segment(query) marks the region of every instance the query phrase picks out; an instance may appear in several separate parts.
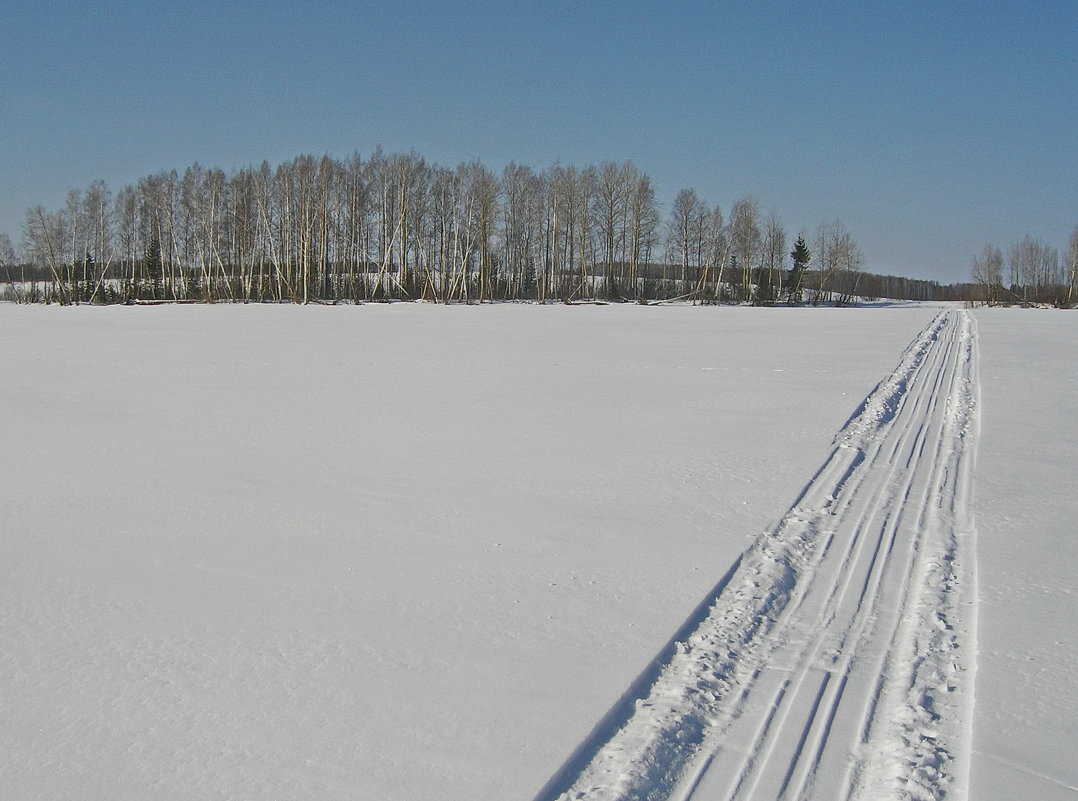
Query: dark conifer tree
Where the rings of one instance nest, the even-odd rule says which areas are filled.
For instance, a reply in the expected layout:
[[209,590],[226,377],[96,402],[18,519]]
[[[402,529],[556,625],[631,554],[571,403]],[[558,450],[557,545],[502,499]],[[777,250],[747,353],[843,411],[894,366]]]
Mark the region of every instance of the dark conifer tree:
[[93,294],[94,273],[96,268],[96,261],[90,252],[86,251],[83,259],[77,263],[78,280],[78,284],[76,288],[76,295],[80,301],[85,302],[89,301]]
[[803,276],[811,259],[811,255],[802,235],[799,235],[795,246],[790,255],[793,261],[793,265],[789,273],[787,302],[791,305],[795,305],[801,302],[803,297]]
[[771,271],[767,269],[762,268],[757,271],[757,287],[754,299],[754,305],[761,306],[768,306],[773,304],[777,295],[776,288],[772,282]]
[[162,280],[162,268],[160,242],[157,237],[152,237],[147,247],[144,258],[144,274],[148,285],[147,288],[152,299],[157,299],[163,293]]

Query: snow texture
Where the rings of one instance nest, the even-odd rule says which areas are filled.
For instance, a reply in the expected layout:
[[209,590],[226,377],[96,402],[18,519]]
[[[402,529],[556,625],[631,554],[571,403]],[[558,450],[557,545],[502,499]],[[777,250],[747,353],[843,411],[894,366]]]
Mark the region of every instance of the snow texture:
[[975,608],[972,586],[973,532],[969,517],[969,480],[974,428],[975,392],[973,323],[967,311],[941,312],[907,350],[895,372],[872,392],[839,434],[832,454],[779,524],[745,552],[699,624],[676,647],[651,685],[637,701],[628,721],[603,744],[561,799],[941,798],[949,794],[966,795],[972,708],[973,626],[967,611]]
[[0,480],[0,797],[26,799],[440,798],[444,799],[669,798],[1072,798],[1078,782],[1068,754],[1075,740],[1073,538],[1075,472],[1072,377],[1043,370],[1043,360],[1073,360],[1073,316],[912,308],[871,310],[390,305],[341,308],[199,307],[76,309],[1,306]]
[[1078,317],[1072,312],[1045,310],[977,309],[982,407],[974,505],[978,539],[979,630],[971,798],[1005,801],[1018,798],[1057,801],[1078,799],[1078,628],[1078,591],[1075,580],[1078,552],[1075,522],[1078,518],[1078,428],[1078,374],[1073,367],[1078,350]]

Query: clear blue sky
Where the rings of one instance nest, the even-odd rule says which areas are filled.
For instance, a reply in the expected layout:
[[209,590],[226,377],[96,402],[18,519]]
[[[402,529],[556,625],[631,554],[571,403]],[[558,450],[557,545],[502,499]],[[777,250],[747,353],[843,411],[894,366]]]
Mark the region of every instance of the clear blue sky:
[[967,279],[971,255],[989,241],[1004,248],[1028,233],[1062,250],[1078,217],[1078,0],[1011,2],[563,2],[250,2],[4,2],[0,62],[0,229],[18,243],[27,206],[61,207],[67,191],[102,177],[113,191],[148,173],[200,163],[230,170],[267,159],[272,165],[297,155],[410,150],[447,167],[476,157],[497,171],[512,159],[542,169],[557,160],[575,165],[630,159],[654,178],[666,213],[678,188],[689,187],[724,210],[747,192],[778,213],[790,234],[841,218],[866,253],[869,270],[949,281]]

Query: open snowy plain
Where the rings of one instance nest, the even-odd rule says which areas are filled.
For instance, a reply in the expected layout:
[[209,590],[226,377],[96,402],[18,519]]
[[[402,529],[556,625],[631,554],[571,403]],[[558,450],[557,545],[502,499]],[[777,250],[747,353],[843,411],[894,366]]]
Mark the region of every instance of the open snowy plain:
[[835,310],[608,306],[397,306],[70,308],[0,306],[0,444],[0,797],[18,799],[475,799],[863,797],[1075,798],[1077,606],[1071,572],[1077,563],[1075,317],[1068,313],[915,307]]

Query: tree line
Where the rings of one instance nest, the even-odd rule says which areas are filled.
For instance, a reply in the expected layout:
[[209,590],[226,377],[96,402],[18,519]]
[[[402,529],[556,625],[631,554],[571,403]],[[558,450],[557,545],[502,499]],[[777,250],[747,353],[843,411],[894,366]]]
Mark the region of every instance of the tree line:
[[18,253],[6,235],[0,235],[0,265],[5,268],[7,297],[25,302],[94,303],[202,301],[323,302],[422,299],[434,301],[649,301],[683,299],[701,302],[802,303],[849,303],[869,283],[877,290],[892,283],[862,275],[863,253],[840,221],[821,224],[810,237],[802,232],[792,249],[777,214],[764,214],[751,194],[733,203],[728,216],[687,188],[677,193],[668,217],[662,218],[651,178],[631,162],[607,162],[583,168],[557,164],[541,171],[512,162],[499,175],[476,160],[449,168],[430,163],[416,153],[386,154],[378,149],[366,159],[303,155],[272,168],[267,162],[230,173],[198,165],[149,175],[113,194],[102,180],[68,194],[65,207],[50,212],[40,205],[28,210]]
[[1061,258],[1058,250],[1028,235],[1010,246],[1006,259],[998,247],[989,243],[972,258],[971,275],[976,288],[975,299],[988,305],[1052,305],[1072,308],[1078,301],[1078,224],[1070,236],[1066,254]]

